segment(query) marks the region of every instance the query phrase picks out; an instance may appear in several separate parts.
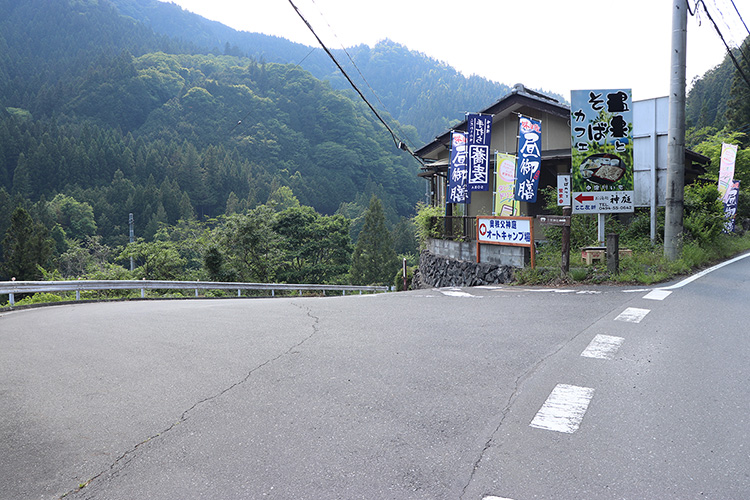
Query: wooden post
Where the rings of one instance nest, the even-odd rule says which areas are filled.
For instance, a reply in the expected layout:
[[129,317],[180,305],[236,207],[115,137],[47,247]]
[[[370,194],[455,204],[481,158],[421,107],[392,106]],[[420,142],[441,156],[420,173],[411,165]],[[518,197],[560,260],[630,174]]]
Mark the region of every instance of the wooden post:
[[609,233],[606,237],[606,256],[608,272],[612,274],[619,274],[619,235],[614,233]]
[[[570,241],[571,225],[562,225],[562,257],[561,270],[563,275],[568,274],[570,269]],[[570,217],[573,209],[569,206],[565,206],[563,209],[563,217]]]

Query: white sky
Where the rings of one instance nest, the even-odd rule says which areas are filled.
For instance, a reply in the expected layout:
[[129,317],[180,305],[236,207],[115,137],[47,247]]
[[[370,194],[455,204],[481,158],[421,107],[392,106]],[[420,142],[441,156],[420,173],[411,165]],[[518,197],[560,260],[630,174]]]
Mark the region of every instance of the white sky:
[[[386,38],[449,64],[466,75],[475,74],[511,86],[516,83],[558,93],[569,99],[571,89],[632,88],[635,100],[669,95],[672,10],[672,0],[530,0],[510,2],[506,0],[468,0],[463,2],[442,0],[292,0],[329,48],[341,48],[363,43],[371,46]],[[240,30],[276,35],[311,46],[319,45],[287,0],[169,0],[185,9]],[[687,82],[721,63],[727,51],[704,13],[699,18],[688,16]],[[748,34],[730,0],[704,0],[729,43],[737,46]],[[741,15],[750,23],[750,0],[733,0]]]

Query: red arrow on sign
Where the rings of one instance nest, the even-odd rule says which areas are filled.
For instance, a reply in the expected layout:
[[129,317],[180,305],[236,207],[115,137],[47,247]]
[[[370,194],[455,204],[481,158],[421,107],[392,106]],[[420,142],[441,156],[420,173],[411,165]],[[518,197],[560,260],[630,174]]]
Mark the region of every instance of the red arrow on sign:
[[585,201],[593,201],[594,199],[594,195],[584,196],[583,193],[582,193],[575,197],[575,200],[580,203],[584,202]]

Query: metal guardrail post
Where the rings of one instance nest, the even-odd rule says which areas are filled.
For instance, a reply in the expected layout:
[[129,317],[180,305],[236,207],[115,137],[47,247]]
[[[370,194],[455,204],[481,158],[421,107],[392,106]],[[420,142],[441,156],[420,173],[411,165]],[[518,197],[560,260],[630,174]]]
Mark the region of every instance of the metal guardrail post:
[[9,303],[12,307],[15,303],[14,293],[13,295],[13,293],[9,293]]

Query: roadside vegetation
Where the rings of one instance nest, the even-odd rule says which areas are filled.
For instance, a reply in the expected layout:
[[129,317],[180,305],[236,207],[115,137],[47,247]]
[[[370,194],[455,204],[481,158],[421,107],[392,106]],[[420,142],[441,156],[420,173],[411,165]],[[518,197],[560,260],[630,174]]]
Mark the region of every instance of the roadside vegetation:
[[[591,284],[602,284],[609,283],[650,285],[666,281],[704,268],[750,249],[750,233],[743,228],[740,221],[750,221],[750,195],[741,191],[735,232],[731,234],[723,232],[726,223],[722,204],[717,198],[716,184],[707,182],[686,186],[685,193],[684,227],[682,253],[679,259],[671,261],[664,256],[663,240],[664,224],[664,209],[659,209],[657,217],[656,241],[650,239],[650,209],[636,209],[634,214],[620,214],[606,217],[606,232],[619,234],[619,248],[632,250],[632,257],[621,256],[619,263],[619,272],[615,274],[608,272],[606,261],[596,261],[590,266],[581,259],[581,249],[590,246],[597,246],[597,222],[595,215],[576,215],[572,217],[571,238],[570,271],[566,274],[561,273],[561,245],[562,227],[546,227],[546,242],[538,247],[535,269],[526,268],[515,273],[516,283],[529,285],[586,283]],[[549,191],[545,194],[550,202],[548,207],[557,214],[561,214],[561,210],[551,204],[555,201],[555,191]]]

